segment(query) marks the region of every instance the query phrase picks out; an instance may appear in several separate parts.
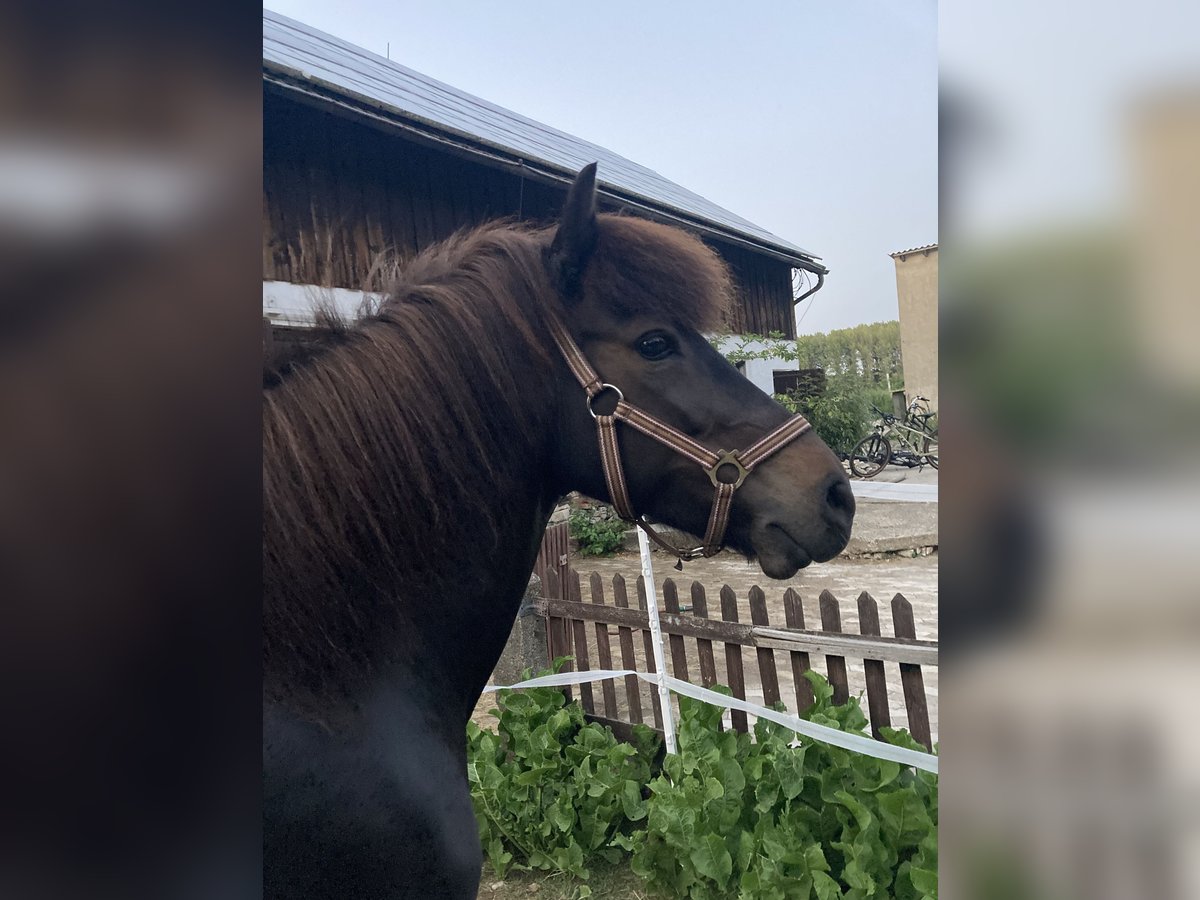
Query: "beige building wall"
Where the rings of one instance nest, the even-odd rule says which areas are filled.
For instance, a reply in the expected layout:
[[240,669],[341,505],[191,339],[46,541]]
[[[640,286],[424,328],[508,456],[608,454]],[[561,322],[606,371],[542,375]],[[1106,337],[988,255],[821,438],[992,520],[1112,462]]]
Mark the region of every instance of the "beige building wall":
[[935,244],[891,254],[896,270],[901,346],[906,395],[909,402],[917,396],[930,398],[932,410],[938,410],[938,246]]
[[1134,233],[1136,277],[1132,279],[1137,314],[1134,320],[1140,363],[1150,366],[1158,377],[1194,388],[1200,384],[1200,356],[1195,343],[1200,330],[1200,296],[1195,273],[1200,237],[1200,106],[1200,90],[1174,95],[1165,95],[1143,103],[1134,116],[1132,138]]

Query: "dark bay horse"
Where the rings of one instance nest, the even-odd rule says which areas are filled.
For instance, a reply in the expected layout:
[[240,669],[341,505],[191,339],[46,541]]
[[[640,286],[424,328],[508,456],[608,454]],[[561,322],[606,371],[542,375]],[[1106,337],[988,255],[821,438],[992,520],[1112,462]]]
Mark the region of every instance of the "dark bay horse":
[[[579,173],[557,227],[539,229],[511,223],[486,225],[425,251],[408,264],[377,310],[352,325],[334,328],[314,352],[273,372],[264,387],[264,873],[266,896],[283,898],[471,898],[477,893],[482,858],[465,775],[465,726],[508,636],[551,510],[571,489],[609,500],[597,432],[585,394],[555,344],[550,323],[559,321],[596,371],[641,409],[709,450],[747,447],[788,420],[788,413],[735,371],[700,333],[720,326],[732,293],[728,273],[714,251],[680,230],[636,218],[596,214],[594,165]],[[781,447],[746,479],[729,506],[725,545],[756,558],[767,576],[786,579],[808,563],[833,558],[848,541],[855,506],[841,464],[810,430]],[[707,528],[716,480],[670,447],[623,423],[617,427],[628,496],[637,511],[697,535]]]

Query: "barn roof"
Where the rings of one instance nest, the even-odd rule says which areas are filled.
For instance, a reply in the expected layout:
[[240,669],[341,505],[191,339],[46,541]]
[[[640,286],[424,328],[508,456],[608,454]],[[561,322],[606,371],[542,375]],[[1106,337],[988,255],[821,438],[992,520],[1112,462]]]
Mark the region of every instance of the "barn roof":
[[802,267],[823,270],[818,257],[652,171],[605,148],[540,123],[435,80],[392,61],[282,15],[263,10],[263,62],[266,80],[327,99],[350,101],[355,112],[369,116],[385,115],[389,120],[487,158],[493,164],[523,167],[563,183],[589,162],[598,161],[600,190],[627,205],[636,206]]

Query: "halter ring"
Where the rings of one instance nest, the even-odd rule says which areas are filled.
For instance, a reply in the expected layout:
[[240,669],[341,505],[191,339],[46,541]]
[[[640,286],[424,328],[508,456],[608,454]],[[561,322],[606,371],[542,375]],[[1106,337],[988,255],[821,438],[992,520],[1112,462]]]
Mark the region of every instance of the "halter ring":
[[[740,487],[750,472],[738,458],[737,451],[720,451],[720,459],[709,469],[705,470],[714,487],[718,488],[725,484],[732,484],[734,489]],[[720,480],[717,475],[718,469],[727,464],[735,467],[739,475],[735,482],[725,482]]]
[[586,404],[589,412],[595,420],[600,417],[593,409],[593,405],[594,401],[608,390],[612,390],[616,393],[618,400],[618,404],[624,401],[624,396],[622,391],[614,385],[607,383],[602,383],[599,390],[587,397]]

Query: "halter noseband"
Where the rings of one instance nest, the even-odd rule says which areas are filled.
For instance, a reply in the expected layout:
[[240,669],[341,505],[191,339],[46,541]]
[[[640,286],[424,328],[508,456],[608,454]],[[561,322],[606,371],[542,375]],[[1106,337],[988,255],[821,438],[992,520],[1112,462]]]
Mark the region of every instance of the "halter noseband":
[[[745,450],[712,452],[681,432],[626,402],[622,393],[616,386],[602,381],[571,336],[556,318],[551,317],[548,322],[551,333],[572,372],[585,391],[588,409],[596,422],[603,469],[613,506],[620,518],[634,523],[661,547],[678,557],[680,569],[684,560],[713,556],[720,551],[728,524],[734,492],[756,466],[812,427],[800,414],[792,417]],[[687,550],[674,547],[655,531],[644,518],[634,514],[622,466],[615,425],[618,419],[681,454],[704,469],[715,489],[714,499],[702,545]],[[599,395],[612,391],[617,397],[615,408],[608,415],[596,412],[594,404]]]

